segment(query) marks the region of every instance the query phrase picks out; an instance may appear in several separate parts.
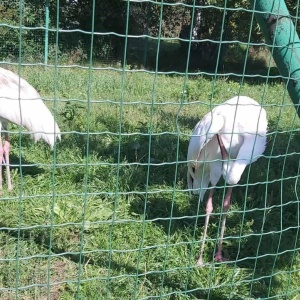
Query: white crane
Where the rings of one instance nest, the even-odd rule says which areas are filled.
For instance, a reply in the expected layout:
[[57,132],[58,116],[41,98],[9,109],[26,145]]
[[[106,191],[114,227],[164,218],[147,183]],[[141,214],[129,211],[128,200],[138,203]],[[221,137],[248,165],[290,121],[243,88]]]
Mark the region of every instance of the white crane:
[[10,122],[24,127],[29,131],[35,142],[41,139],[45,141],[53,148],[56,138],[60,139],[60,130],[51,113],[41,99],[39,94],[28,82],[21,78],[16,74],[6,69],[0,68],[0,136],[1,134],[1,130],[4,130],[5,140],[3,145],[1,140],[0,143],[0,190],[2,190],[2,165],[6,164],[6,173],[8,190],[12,190],[11,175],[10,177],[9,158],[10,145],[9,136],[7,130],[7,126]]
[[[213,205],[212,200],[214,192],[214,188],[222,175],[228,187],[227,192],[223,201],[223,211],[221,229],[215,261],[225,261],[222,255],[222,243],[225,230],[226,214],[230,206],[231,199],[232,187],[239,182],[241,176],[247,165],[256,161],[264,152],[266,145],[267,121],[265,109],[260,106],[255,100],[245,96],[237,96],[217,106],[200,120],[195,127],[189,144],[187,157],[188,165],[187,179],[189,191],[195,194],[199,194],[202,201],[206,191],[209,189],[209,194],[206,206],[206,216],[200,253],[197,263],[198,266],[203,266],[203,255],[210,215],[213,209]],[[211,188],[207,188],[210,182]]]

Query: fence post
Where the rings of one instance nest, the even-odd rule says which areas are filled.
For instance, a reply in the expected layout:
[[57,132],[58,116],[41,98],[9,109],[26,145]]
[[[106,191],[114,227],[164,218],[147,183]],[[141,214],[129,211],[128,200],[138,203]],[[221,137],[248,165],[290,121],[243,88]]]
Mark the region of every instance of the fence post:
[[49,36],[49,0],[46,0],[45,13],[45,42],[44,59],[44,63],[46,67],[48,63],[48,54]]
[[298,115],[300,118],[300,107],[299,109],[300,99],[300,40],[284,0],[251,0],[252,7],[255,11],[255,15],[257,22],[258,22],[263,33],[267,44],[272,54],[280,73],[284,78],[289,94],[293,102]]
[[144,46],[144,52],[143,67],[146,68],[148,55],[149,38],[148,36],[149,34],[150,15],[150,2],[148,2],[147,5],[147,17],[146,30],[146,34]]

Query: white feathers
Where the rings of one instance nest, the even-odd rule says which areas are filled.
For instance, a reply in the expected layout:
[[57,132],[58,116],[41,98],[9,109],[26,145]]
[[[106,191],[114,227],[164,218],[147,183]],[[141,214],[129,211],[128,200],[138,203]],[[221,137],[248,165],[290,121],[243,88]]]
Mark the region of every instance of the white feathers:
[[[255,161],[261,156],[265,149],[266,145],[266,138],[267,126],[266,111],[254,100],[245,96],[237,96],[217,106],[210,112],[204,116],[202,120],[198,122],[194,129],[189,145],[187,158],[188,162],[187,182],[189,190],[196,194],[200,193],[201,201],[210,182],[212,186],[216,186],[222,174],[225,181],[230,185],[236,184],[239,180],[246,166]],[[221,138],[225,148],[229,155],[229,159],[223,163],[217,137],[217,133]]]
[[24,126],[31,134],[32,138],[36,141],[42,139],[45,141],[53,148],[56,138],[60,139],[60,130],[51,113],[42,100],[38,92],[27,82],[12,72],[6,69],[0,68],[0,120],[2,128],[6,129],[7,123],[10,122]]

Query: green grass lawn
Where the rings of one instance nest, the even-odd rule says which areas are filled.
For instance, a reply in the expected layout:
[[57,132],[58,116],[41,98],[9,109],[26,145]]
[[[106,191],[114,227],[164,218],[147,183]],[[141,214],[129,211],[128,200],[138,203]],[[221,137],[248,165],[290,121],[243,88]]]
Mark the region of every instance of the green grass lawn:
[[[17,126],[11,126],[13,192],[8,193],[4,188],[0,203],[0,299],[134,299],[295,299],[300,292],[299,217],[299,129],[300,123],[283,85],[276,81],[260,83],[254,80],[241,84],[228,78],[174,75],[170,76],[143,72],[125,72],[110,69],[90,71],[78,68],[45,69],[32,66],[22,68],[22,75],[39,91],[48,107],[53,110],[62,131],[62,140],[52,153],[44,143],[34,144],[27,134],[19,135]],[[247,95],[264,104],[268,114],[269,126],[268,143],[264,158],[247,168],[239,185],[233,190],[233,205],[228,215],[224,244],[229,263],[197,268],[195,262],[198,256],[205,216],[205,205],[195,197],[190,199],[186,190],[186,158],[189,136],[195,124],[211,107],[238,94]],[[224,192],[221,181],[215,197],[214,213],[211,219],[204,259],[211,262],[216,249],[216,240],[220,226],[220,209]]]

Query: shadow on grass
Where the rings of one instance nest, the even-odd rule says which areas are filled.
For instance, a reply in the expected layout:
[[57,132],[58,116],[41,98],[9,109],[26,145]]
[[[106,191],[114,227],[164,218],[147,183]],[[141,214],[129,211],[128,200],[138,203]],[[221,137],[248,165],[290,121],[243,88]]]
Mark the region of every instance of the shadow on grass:
[[13,165],[9,168],[12,170],[17,170],[19,173],[20,169],[21,166],[22,170],[22,175],[24,176],[28,175],[34,177],[45,172],[46,171],[42,168],[37,166],[35,162],[28,161],[22,157],[20,162],[20,158],[16,155],[10,155],[10,164]]
[[[37,162],[29,160],[24,157],[28,156],[32,156],[30,152],[34,151],[40,151],[44,153],[48,157],[52,155],[52,152],[49,146],[46,142],[41,140],[37,142],[39,145],[39,149],[37,150],[31,146],[35,143],[29,134],[23,132],[21,133],[17,133],[18,127],[14,124],[11,129],[14,130],[14,133],[10,134],[11,144],[10,154],[9,156],[10,160],[11,170],[17,170],[20,174],[20,168],[22,168],[22,175],[26,176],[26,175],[34,177],[40,174],[45,173],[45,170],[41,167],[37,166]],[[22,135],[20,141],[20,134]]]
[[[234,49],[227,47],[224,60],[221,60],[217,65],[217,50],[213,53],[205,48],[200,51],[191,51],[188,54],[188,47],[180,45],[180,41],[160,41],[159,46],[157,41],[148,40],[150,41],[134,39],[129,45],[130,52],[128,50],[127,64],[133,68],[145,68],[152,71],[165,72],[170,76],[173,76],[175,72],[185,73],[187,70],[189,73],[202,72],[201,76],[211,79],[217,77],[222,77],[226,74],[229,80],[240,82],[242,80],[250,84],[261,84],[266,83],[271,84],[283,82],[276,66],[269,66],[269,59],[264,52],[269,53],[264,49],[259,49],[255,50],[251,48],[245,62],[246,50],[235,45]],[[206,47],[210,50],[210,45]]]

